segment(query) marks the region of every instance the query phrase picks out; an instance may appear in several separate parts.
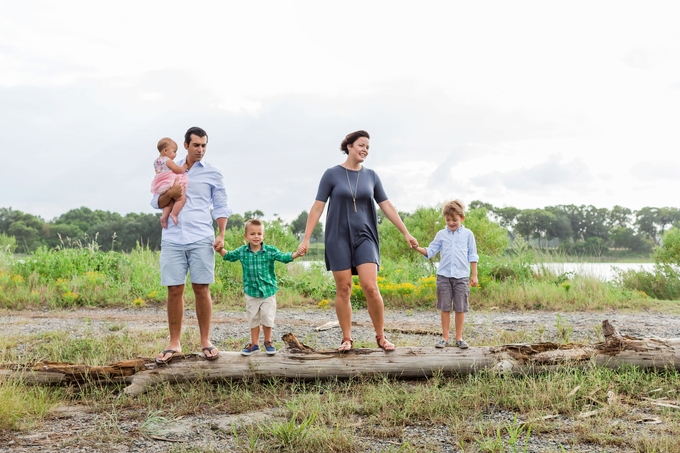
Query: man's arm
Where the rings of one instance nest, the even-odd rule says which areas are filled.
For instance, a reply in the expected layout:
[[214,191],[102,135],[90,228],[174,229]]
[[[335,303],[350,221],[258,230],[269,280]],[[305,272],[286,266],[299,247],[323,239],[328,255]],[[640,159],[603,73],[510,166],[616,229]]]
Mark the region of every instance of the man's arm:
[[216,218],[216,220],[218,227],[218,233],[215,239],[214,245],[213,246],[214,250],[219,252],[224,246],[224,239],[228,218],[224,217]]
[[181,197],[183,193],[183,186],[177,182],[176,178],[174,185],[163,194],[159,195],[158,200],[158,208],[162,209],[168,205],[169,205],[171,201],[175,200]]

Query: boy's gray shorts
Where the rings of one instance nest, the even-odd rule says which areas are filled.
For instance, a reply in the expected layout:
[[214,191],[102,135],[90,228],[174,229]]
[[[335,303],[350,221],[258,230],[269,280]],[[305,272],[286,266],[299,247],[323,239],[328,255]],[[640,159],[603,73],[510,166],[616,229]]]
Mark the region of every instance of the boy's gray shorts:
[[188,271],[190,274],[190,279],[191,283],[202,284],[212,284],[214,280],[215,252],[213,248],[214,237],[209,237],[190,244],[177,244],[164,241],[161,242],[160,264],[161,274],[161,286],[175,286],[185,284]]
[[436,285],[437,301],[436,307],[442,311],[446,312],[450,312],[453,306],[454,312],[469,312],[469,278],[450,278],[439,275],[437,275]]

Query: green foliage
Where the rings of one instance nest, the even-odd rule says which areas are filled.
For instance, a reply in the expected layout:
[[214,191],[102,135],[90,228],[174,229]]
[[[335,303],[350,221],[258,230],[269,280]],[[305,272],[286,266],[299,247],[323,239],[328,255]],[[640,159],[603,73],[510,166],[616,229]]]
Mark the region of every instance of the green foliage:
[[60,279],[67,279],[90,272],[96,272],[112,276],[116,278],[122,278],[124,267],[130,264],[129,258],[122,254],[113,252],[101,252],[94,248],[69,248],[58,250],[49,250],[45,247],[41,247],[26,259],[14,262],[11,268],[13,272],[26,278],[35,275],[42,281],[52,281]]
[[664,234],[662,240],[662,245],[654,250],[654,258],[657,263],[662,264],[676,265],[680,267],[680,228],[673,227]]
[[17,247],[16,238],[12,236],[7,235],[3,233],[0,233],[0,254],[13,254]]
[[478,251],[480,254],[488,256],[497,256],[502,254],[509,246],[509,240],[507,231],[498,224],[490,220],[486,209],[476,209],[469,212],[464,221],[464,225],[474,233]]

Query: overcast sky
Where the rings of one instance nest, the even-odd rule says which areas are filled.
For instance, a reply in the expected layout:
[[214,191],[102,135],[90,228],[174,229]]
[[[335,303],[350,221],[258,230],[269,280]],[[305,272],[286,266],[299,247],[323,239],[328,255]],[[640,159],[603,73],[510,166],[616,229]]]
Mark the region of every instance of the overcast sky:
[[432,205],[453,197],[527,209],[559,204],[590,204],[600,207],[678,206],[680,165],[680,3],[675,1],[466,2],[390,1],[257,1],[134,1],[0,1],[0,205],[52,219],[78,206],[120,212],[152,212],[149,189],[158,139],[168,135],[181,144],[186,128],[200,125],[210,134],[206,160],[223,170],[231,208],[237,213],[259,209],[269,218],[276,214],[289,221],[312,205],[322,171],[345,160],[338,146],[347,133],[362,128],[371,134],[371,152],[365,164],[379,173],[389,198],[401,212]]

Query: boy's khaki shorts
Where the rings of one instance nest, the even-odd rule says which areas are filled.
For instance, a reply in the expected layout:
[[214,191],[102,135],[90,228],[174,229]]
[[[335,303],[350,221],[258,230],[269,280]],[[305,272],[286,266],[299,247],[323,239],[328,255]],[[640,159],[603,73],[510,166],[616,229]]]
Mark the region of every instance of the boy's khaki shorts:
[[469,278],[450,278],[439,275],[437,275],[436,285],[437,301],[436,307],[442,311],[446,312],[450,312],[452,307],[456,313],[469,312]]
[[275,295],[267,298],[261,298],[245,295],[246,301],[246,312],[249,324],[251,329],[260,326],[273,327],[276,313],[276,299]]

